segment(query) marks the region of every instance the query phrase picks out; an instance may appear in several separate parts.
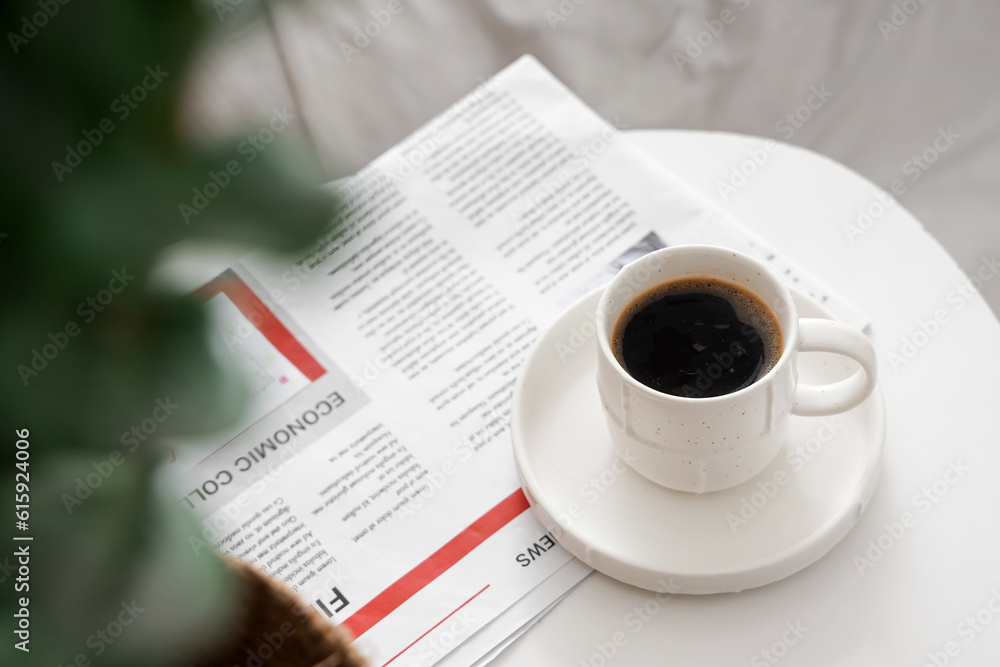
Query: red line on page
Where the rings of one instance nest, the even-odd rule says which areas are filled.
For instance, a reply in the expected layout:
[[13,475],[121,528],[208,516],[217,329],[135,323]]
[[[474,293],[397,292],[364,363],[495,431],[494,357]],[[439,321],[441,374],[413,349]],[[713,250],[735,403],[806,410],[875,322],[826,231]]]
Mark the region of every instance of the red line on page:
[[466,528],[442,547],[395,582],[356,612],[341,623],[355,638],[359,637],[458,562],[486,540],[527,509],[529,504],[522,490],[518,489]]
[[452,616],[459,611],[491,586],[488,584],[446,616],[398,653],[381,666],[385,667],[395,660],[411,648],[418,642],[446,621]]
[[255,327],[274,345],[276,349],[304,374],[310,381],[314,381],[327,372],[248,286],[232,270],[228,270],[195,292],[206,300],[220,293],[225,294],[248,320]]

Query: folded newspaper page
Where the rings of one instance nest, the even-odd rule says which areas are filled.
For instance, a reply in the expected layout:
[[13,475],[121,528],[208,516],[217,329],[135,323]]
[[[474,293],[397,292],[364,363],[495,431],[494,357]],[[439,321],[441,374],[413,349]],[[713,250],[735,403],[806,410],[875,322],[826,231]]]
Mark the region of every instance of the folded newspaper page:
[[472,665],[508,641],[590,572],[535,520],[515,474],[508,425],[512,388],[525,355],[543,328],[576,298],[609,279],[624,262],[661,246],[694,242],[724,245],[756,255],[844,318],[857,323],[859,316],[746,229],[633,147],[532,58],[526,55],[353,177],[333,184],[347,202],[343,218],[304,255],[280,260],[262,254],[249,256],[198,290],[213,317],[216,348],[244,369],[255,399],[243,420],[229,431],[179,446],[168,474],[179,500],[201,520],[202,534],[191,538],[192,549],[219,549],[287,583],[329,620],[349,630],[372,665]]

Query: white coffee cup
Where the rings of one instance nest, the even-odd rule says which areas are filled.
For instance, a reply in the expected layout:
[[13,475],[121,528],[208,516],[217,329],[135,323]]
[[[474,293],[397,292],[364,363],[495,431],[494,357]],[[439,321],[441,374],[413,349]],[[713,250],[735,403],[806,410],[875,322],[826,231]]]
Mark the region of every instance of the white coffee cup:
[[[597,313],[598,350],[598,386],[609,430],[619,456],[646,478],[671,489],[700,493],[726,489],[749,480],[769,465],[783,445],[789,415],[820,416],[843,412],[856,406],[871,394],[876,382],[877,362],[873,345],[861,331],[842,323],[824,319],[799,318],[789,291],[763,262],[720,246],[673,246],[650,253],[625,266],[605,289]],[[612,334],[621,312],[639,295],[653,287],[675,279],[706,276],[737,284],[760,298],[776,316],[782,332],[781,356],[766,374],[744,388],[721,396],[693,398],[659,392],[634,379],[617,359],[612,348]],[[854,359],[861,368],[848,378],[826,385],[798,385],[796,354],[810,351],[831,352]]]

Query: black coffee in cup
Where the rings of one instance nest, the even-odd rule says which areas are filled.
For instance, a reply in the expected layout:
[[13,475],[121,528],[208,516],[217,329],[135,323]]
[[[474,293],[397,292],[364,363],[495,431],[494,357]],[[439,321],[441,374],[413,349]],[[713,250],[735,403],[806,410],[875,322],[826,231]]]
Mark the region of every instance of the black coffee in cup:
[[663,393],[687,397],[709,397],[725,395],[743,389],[765,375],[777,363],[783,344],[781,329],[776,316],[758,296],[734,283],[712,277],[705,276],[676,279],[650,288],[633,299],[617,318],[611,339],[613,352],[626,371],[639,382]]

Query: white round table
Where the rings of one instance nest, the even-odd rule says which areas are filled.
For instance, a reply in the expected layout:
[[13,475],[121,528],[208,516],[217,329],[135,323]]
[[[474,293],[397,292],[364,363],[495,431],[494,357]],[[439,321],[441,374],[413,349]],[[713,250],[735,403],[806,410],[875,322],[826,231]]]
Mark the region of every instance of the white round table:
[[983,258],[977,276],[967,277],[917,220],[861,176],[818,154],[781,143],[735,191],[718,185],[742,182],[733,173],[760,151],[764,139],[723,133],[660,130],[627,132],[635,143],[752,228],[863,311],[872,321],[869,333],[879,353],[880,381],[886,404],[887,432],[880,484],[863,517],[851,533],[819,562],[784,580],[740,593],[703,596],[659,595],[623,584],[599,573],[592,574],[492,663],[496,665],[774,665],[995,665],[1000,648],[1000,466],[1000,324],[974,288],[997,277],[1000,267],[992,254]]

